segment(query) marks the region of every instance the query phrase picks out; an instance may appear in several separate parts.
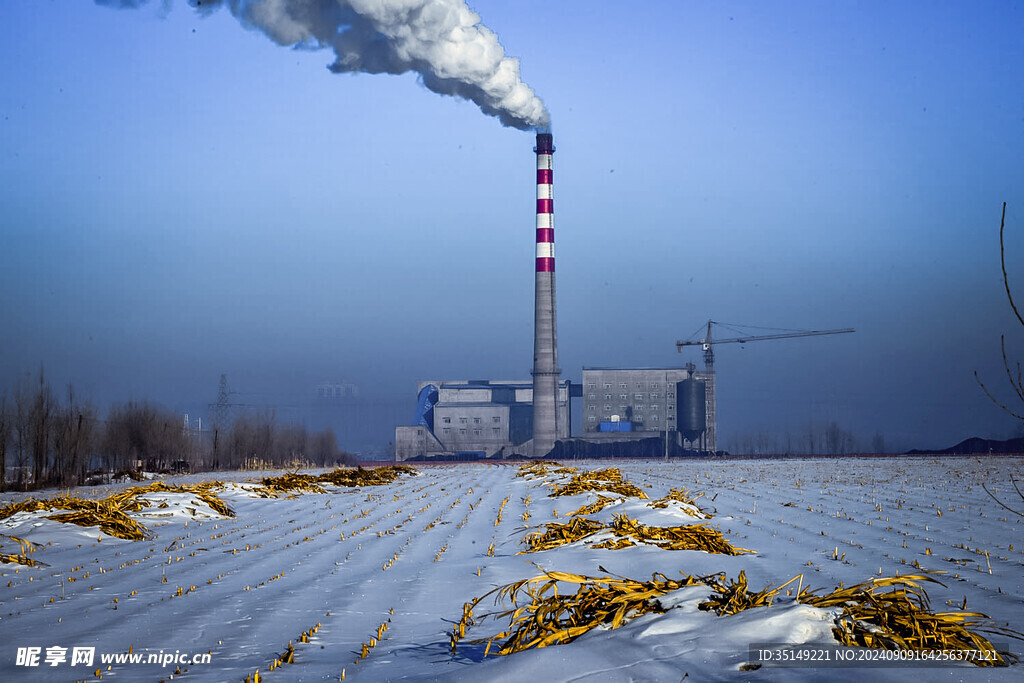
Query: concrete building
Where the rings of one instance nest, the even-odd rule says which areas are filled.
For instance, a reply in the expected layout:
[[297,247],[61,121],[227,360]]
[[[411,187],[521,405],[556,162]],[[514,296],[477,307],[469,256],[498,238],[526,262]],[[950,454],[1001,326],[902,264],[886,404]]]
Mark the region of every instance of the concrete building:
[[[679,368],[583,368],[582,399],[582,438],[588,441],[599,442],[649,438],[665,432],[682,432],[684,445],[712,452],[716,450],[716,425],[714,399],[714,374],[695,370],[692,366]],[[689,397],[677,395],[681,389],[692,388],[700,391],[700,406],[686,405]],[[694,384],[682,385],[692,374]]]
[[[395,427],[395,455],[397,462],[420,456],[426,457],[467,455],[504,457],[516,453],[529,456],[532,451],[533,419],[533,385],[532,381],[460,380],[420,381],[417,388],[421,401],[415,425]],[[556,432],[558,440],[568,438],[571,432],[569,403],[570,381],[559,381],[556,417]],[[436,390],[436,396],[431,400],[432,390]]]

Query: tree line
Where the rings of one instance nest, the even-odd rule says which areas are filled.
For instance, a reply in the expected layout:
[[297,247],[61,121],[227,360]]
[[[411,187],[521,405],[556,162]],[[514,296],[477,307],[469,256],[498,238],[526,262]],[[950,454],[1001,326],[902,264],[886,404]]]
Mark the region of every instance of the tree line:
[[143,471],[157,472],[280,467],[301,465],[324,466],[355,464],[355,457],[341,450],[331,429],[311,433],[302,425],[279,424],[272,411],[240,415],[229,424],[204,433],[190,428],[183,416],[148,401],[129,401],[113,405],[102,419],[95,404],[76,395],[71,386],[58,395],[47,382],[43,371],[20,380],[10,393],[0,393],[0,490],[74,486],[108,480],[113,475],[137,476]]
[[733,454],[756,455],[843,455],[861,453],[881,454],[890,452],[886,445],[884,436],[876,432],[871,438],[869,443],[859,439],[850,431],[833,421],[826,424],[809,424],[803,433],[788,431],[783,433],[763,431],[738,435],[729,440],[726,450]]

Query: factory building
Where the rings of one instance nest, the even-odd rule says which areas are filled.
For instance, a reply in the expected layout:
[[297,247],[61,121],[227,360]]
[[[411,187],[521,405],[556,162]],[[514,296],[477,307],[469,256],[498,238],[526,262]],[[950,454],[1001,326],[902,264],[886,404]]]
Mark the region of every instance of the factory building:
[[714,374],[695,370],[692,364],[679,368],[628,368],[584,367],[582,387],[582,438],[587,441],[602,442],[650,438],[666,431],[679,433],[685,444],[697,449],[714,452],[716,445],[716,433],[714,397]]
[[[531,455],[534,417],[532,381],[462,380],[422,381],[418,384],[419,403],[413,425],[395,427],[395,460],[402,461],[420,456],[427,457],[447,456],[456,457],[506,457],[513,454]],[[556,439],[567,439],[570,433],[569,380],[558,382],[555,419]]]

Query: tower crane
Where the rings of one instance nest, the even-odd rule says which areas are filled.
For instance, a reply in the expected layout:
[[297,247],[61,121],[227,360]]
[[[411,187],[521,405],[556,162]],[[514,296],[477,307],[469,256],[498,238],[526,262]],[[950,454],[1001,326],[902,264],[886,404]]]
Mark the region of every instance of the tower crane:
[[677,352],[681,352],[683,347],[701,345],[704,353],[705,369],[709,372],[713,371],[714,359],[713,344],[742,343],[752,341],[817,336],[847,333],[856,331],[851,328],[828,330],[791,330],[780,333],[764,335],[752,335],[722,339],[713,339],[711,332],[712,325],[725,325],[709,319],[707,323],[706,334],[703,340],[692,341],[688,340],[676,341]]
[[[713,453],[717,446],[717,402],[715,390],[714,363],[714,344],[743,343],[755,341],[829,335],[836,334],[851,333],[856,330],[849,328],[826,330],[787,330],[772,334],[739,336],[734,338],[712,339],[712,325],[729,326],[709,319],[706,326],[706,334],[702,340],[682,340],[676,341],[677,352],[681,352],[685,346],[702,346],[706,375],[706,389],[705,394],[708,430],[707,442],[709,450]],[[736,325],[733,327],[750,327]]]

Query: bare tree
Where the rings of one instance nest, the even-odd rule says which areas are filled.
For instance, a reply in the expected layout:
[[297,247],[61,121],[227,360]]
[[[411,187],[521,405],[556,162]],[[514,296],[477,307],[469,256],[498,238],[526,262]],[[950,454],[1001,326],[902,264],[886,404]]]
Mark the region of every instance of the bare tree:
[[94,430],[96,422],[96,409],[90,404],[77,402],[72,386],[68,386],[67,404],[58,409],[54,422],[54,454],[56,483],[63,487],[69,487],[84,483],[93,446]]
[[53,468],[51,457],[52,423],[56,405],[52,392],[45,381],[43,369],[39,369],[38,388],[32,399],[31,416],[31,452],[33,481],[36,486],[49,482]]
[[112,408],[109,414],[103,441],[107,471],[137,471],[140,466],[150,470],[167,471],[174,461],[187,459],[190,449],[190,436],[176,414],[144,401],[140,403],[132,401]]
[[[1001,337],[1001,349],[1004,367],[1009,382],[1020,402],[1024,405],[1024,374],[1022,374],[1022,366],[1020,361],[1016,362],[1014,372],[1006,352],[1005,333]],[[1000,229],[1000,254],[1002,274],[1006,296],[1015,315],[1020,324],[1024,328],[1024,319],[1015,302],[1009,283],[1006,267],[1004,236],[1006,205],[1004,201]],[[1008,413],[1018,419],[1024,420],[1024,408],[1012,408],[999,400],[988,389],[975,371],[975,377],[979,384],[990,399]]]
[[[1005,333],[1001,337],[1001,350],[1004,368],[1010,384],[1020,403],[1024,406],[1024,375],[1021,362],[1017,361],[1012,368],[1006,351],[1005,340]],[[1005,292],[1009,303],[1019,323],[1024,327],[1024,318],[1017,306],[1010,287],[1006,267],[1004,234],[1005,226],[1006,203],[1004,201],[1000,226],[1000,260]],[[1016,407],[1012,408],[995,397],[986,386],[975,370],[975,378],[985,393],[992,401],[1006,412],[1018,419],[1024,421],[1024,407]],[[1024,507],[1020,510],[1015,509],[998,498],[983,484],[986,491],[1000,506],[1024,518]],[[1011,475],[1011,483],[1024,504],[1024,494],[1015,479]]]
[[11,422],[7,412],[7,403],[6,394],[0,397],[0,492],[6,491],[6,451],[10,436],[10,428]]

